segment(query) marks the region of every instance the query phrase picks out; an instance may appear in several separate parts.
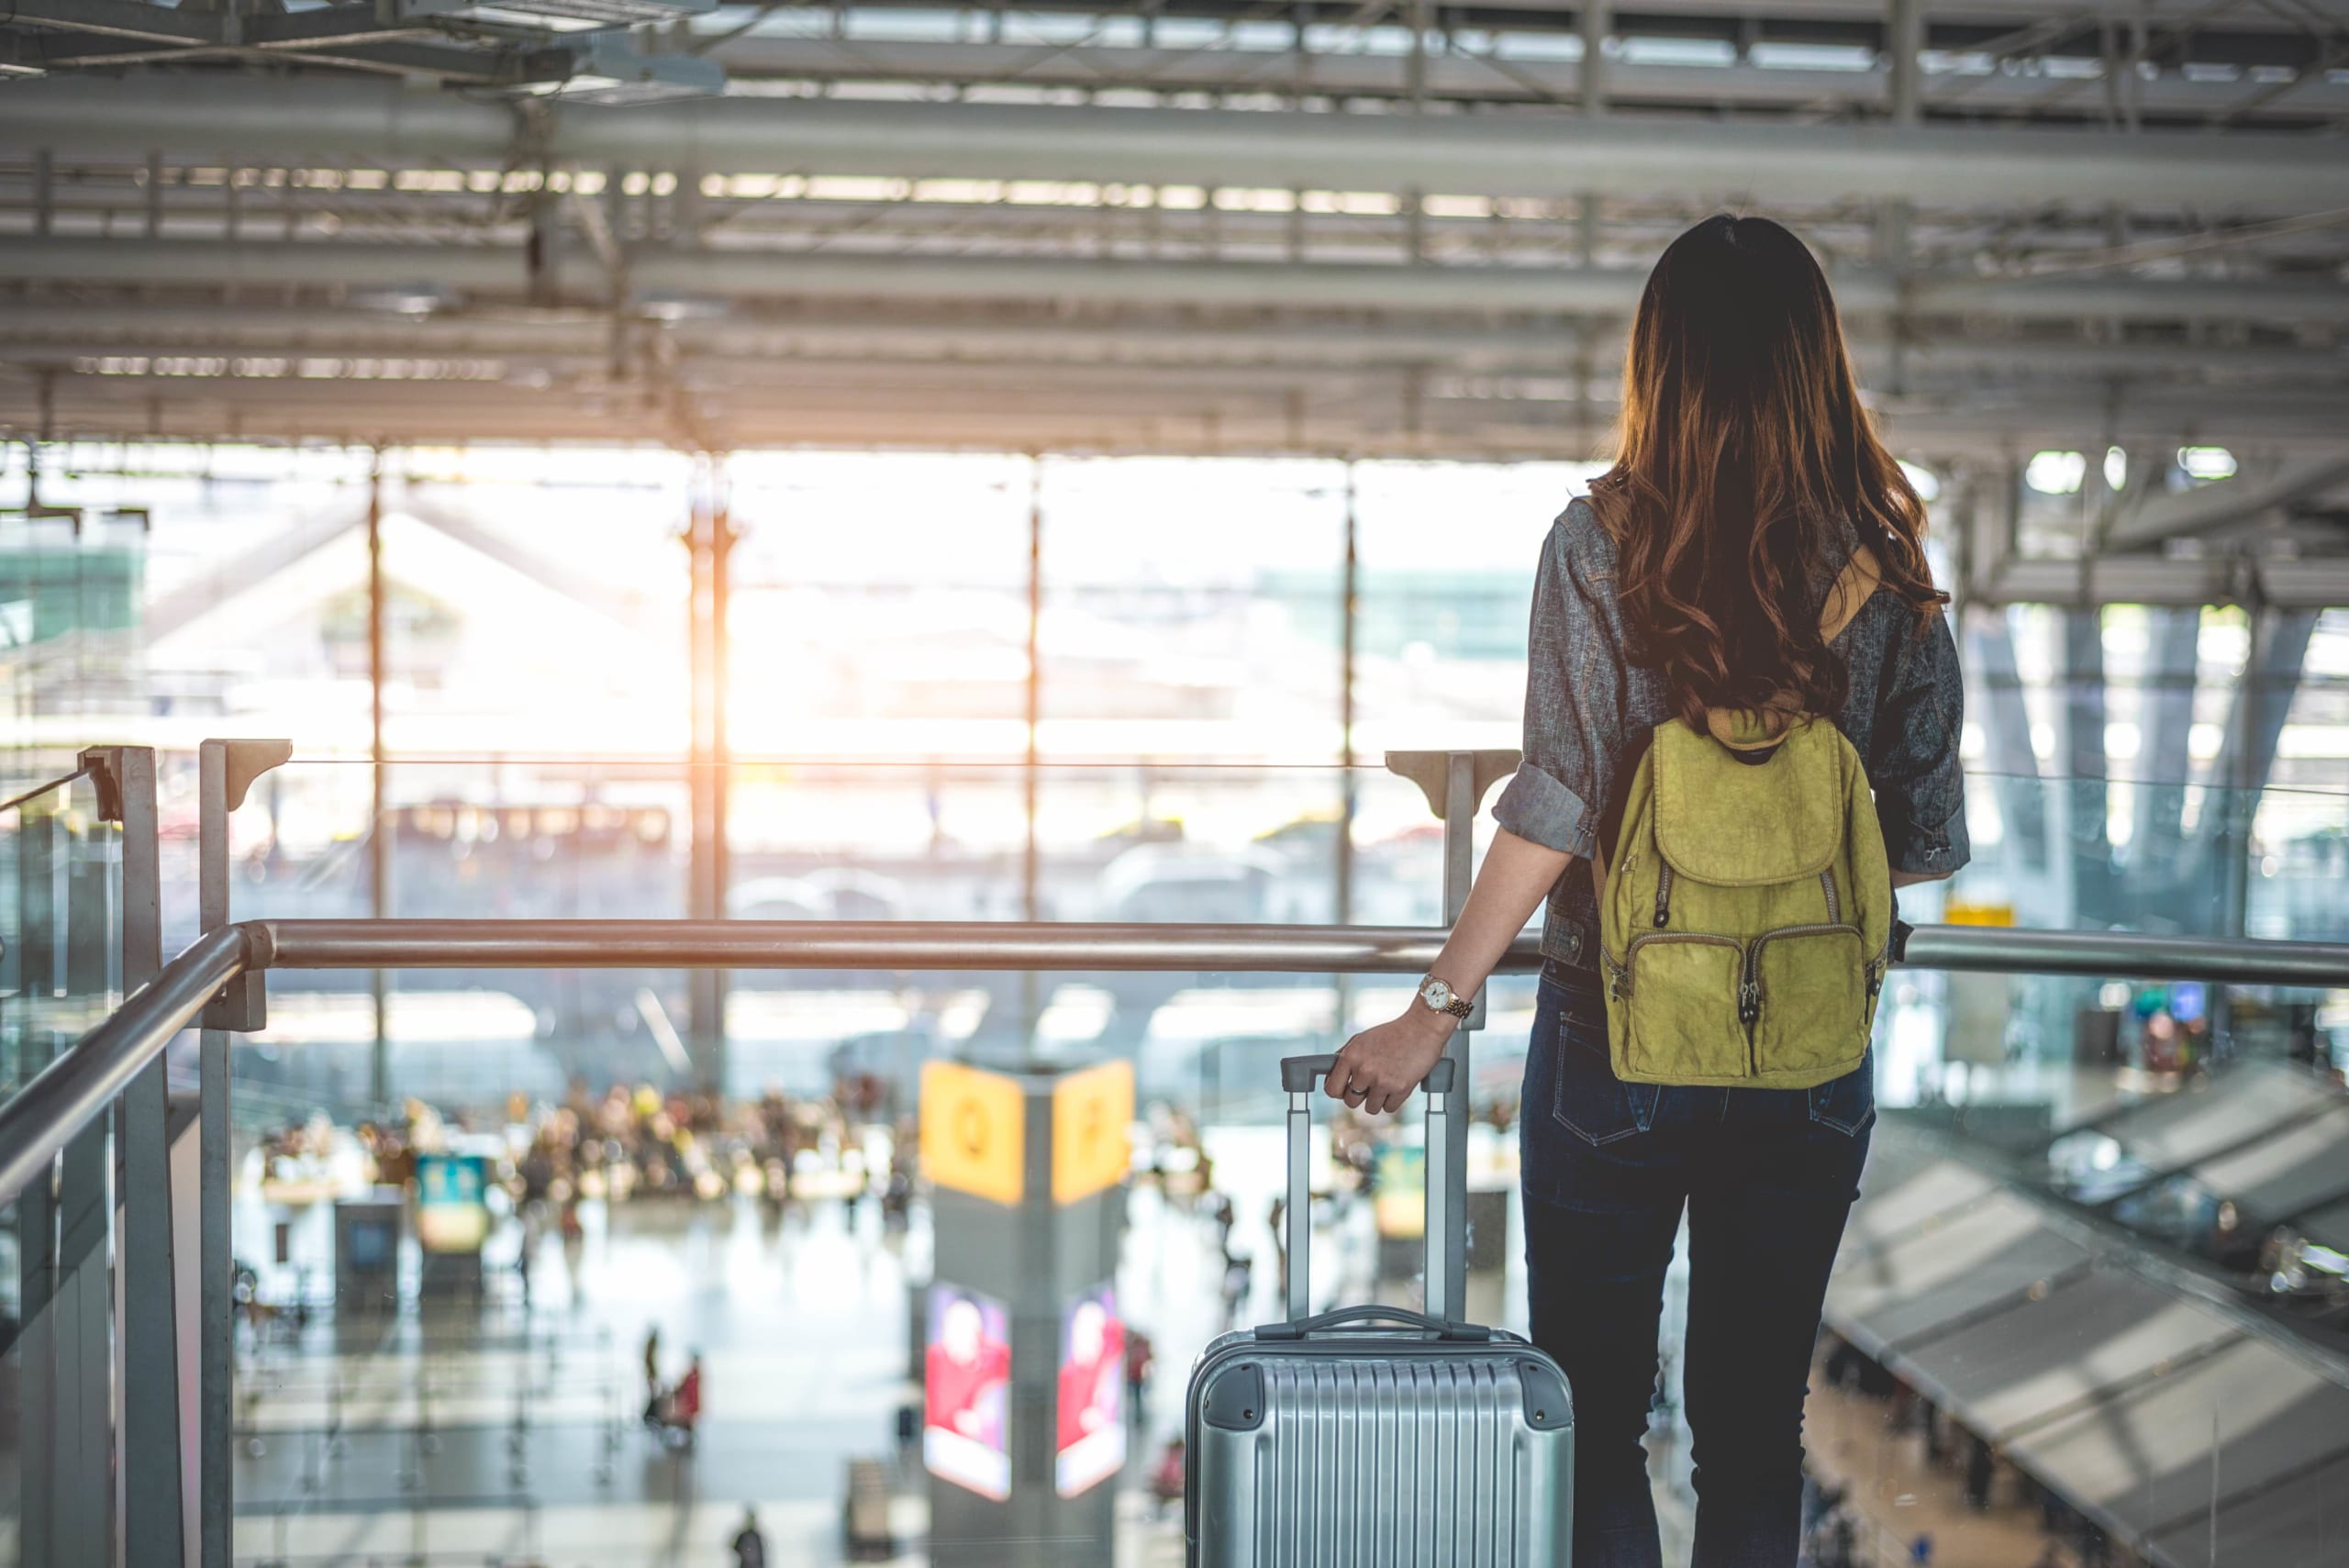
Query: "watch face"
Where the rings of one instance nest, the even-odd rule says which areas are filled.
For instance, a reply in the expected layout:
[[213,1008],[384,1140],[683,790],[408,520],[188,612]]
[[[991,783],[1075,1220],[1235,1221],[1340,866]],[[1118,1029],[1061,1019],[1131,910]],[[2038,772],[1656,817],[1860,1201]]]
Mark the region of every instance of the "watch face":
[[1440,1010],[1449,1007],[1453,1000],[1453,993],[1447,983],[1440,979],[1431,977],[1424,982],[1420,989],[1420,995],[1431,1007]]

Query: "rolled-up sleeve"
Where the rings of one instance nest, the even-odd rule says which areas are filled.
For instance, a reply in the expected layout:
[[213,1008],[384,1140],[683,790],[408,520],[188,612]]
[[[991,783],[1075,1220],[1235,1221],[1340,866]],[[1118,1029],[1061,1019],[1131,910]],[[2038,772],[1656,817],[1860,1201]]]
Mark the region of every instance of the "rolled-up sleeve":
[[1567,522],[1562,518],[1548,537],[1538,573],[1531,612],[1521,764],[1494,807],[1497,825],[1521,838],[1584,859],[1596,855],[1599,822],[1623,740],[1624,681],[1620,630],[1575,567]]
[[1948,617],[1937,614],[1919,633],[1900,639],[1893,673],[1874,725],[1874,754],[1867,766],[1890,864],[1897,871],[1941,876],[1959,869],[1970,861],[1970,841],[1965,822],[1960,741],[1963,725],[1963,685]]

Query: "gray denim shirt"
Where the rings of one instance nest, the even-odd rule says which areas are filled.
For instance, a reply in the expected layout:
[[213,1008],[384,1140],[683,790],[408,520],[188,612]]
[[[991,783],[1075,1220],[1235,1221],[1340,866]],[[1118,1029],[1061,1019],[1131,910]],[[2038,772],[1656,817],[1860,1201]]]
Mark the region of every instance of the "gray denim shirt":
[[[1553,526],[1540,563],[1531,614],[1522,764],[1494,807],[1497,825],[1522,838],[1588,861],[1598,849],[1600,820],[1616,796],[1618,773],[1654,727],[1675,717],[1662,671],[1631,664],[1617,590],[1614,544],[1586,501],[1576,498]],[[1945,616],[1934,616],[1920,631],[1914,614],[1896,595],[1878,591],[1835,639],[1851,675],[1848,698],[1834,721],[1864,761],[1894,870],[1937,875],[1956,870],[1969,860],[1959,752],[1964,695],[1953,638]],[[1541,949],[1547,959],[1578,969],[1596,968],[1598,913],[1591,878],[1584,864],[1570,865],[1550,894]],[[1854,542],[1848,523],[1834,559],[1820,562],[1810,590],[1820,605]]]

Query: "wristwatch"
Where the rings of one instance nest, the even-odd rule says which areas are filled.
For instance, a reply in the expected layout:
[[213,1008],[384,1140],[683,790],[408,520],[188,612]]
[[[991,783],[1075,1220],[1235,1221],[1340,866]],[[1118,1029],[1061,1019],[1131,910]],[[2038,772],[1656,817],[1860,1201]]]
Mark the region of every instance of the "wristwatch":
[[1423,979],[1416,991],[1419,1000],[1430,1009],[1464,1020],[1474,1011],[1473,999],[1456,996],[1449,983],[1431,974]]

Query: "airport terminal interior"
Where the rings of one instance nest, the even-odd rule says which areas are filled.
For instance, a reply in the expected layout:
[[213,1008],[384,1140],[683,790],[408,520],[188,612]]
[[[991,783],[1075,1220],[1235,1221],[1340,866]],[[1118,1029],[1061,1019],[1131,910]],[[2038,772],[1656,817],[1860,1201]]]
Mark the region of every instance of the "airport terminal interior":
[[[2349,14],[2343,0],[11,0],[0,20],[0,1563],[28,1568],[764,1568],[764,1564],[1161,1568],[1186,1563],[1186,1374],[1219,1333],[1282,1318],[1290,1270],[1309,1268],[1311,1305],[1422,1302],[1431,1186],[1467,1218],[1462,1317],[1526,1329],[1519,1137],[1537,977],[1525,962],[1493,978],[1466,1031],[1465,1160],[1431,1159],[1420,1119],[1314,1110],[1308,1254],[1288,1253],[1281,1058],[1325,1051],[1408,1005],[1419,967],[1371,960],[1450,921],[1520,748],[1534,571],[1553,517],[1609,463],[1628,321],[1663,246],[1713,211],[1768,214],[1809,243],[1833,283],[1865,400],[1920,497],[1965,675],[1965,869],[1900,897],[1919,934],[1876,1015],[1873,1152],[1829,1288],[1807,1407],[1807,1568],[2343,1568],[2349,1553]],[[1687,1562],[1694,1506],[1680,1360],[1687,1246],[1676,1249],[1648,1441],[1666,1562]]]

